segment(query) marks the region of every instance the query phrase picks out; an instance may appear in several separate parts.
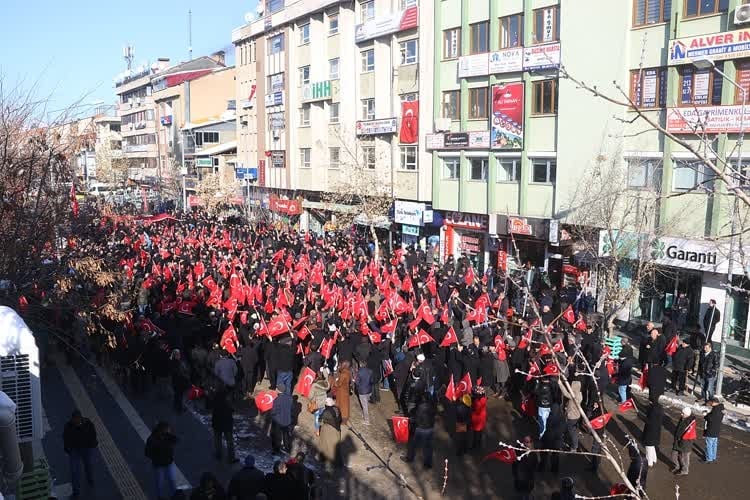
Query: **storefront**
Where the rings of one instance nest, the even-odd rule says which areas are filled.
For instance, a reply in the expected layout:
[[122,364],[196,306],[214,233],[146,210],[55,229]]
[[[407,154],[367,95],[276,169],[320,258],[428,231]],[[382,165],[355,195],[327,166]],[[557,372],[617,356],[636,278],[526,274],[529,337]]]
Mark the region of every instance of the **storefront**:
[[393,220],[400,232],[401,238],[401,246],[405,247],[411,245],[418,246],[427,252],[431,252],[434,260],[439,259],[439,225],[434,224],[442,222],[442,218],[433,211],[430,205],[422,202],[395,200],[393,207]]
[[529,264],[533,267],[547,269],[547,241],[549,225],[549,221],[545,219],[516,217],[503,215],[497,215],[495,232],[498,239],[498,252],[503,250],[508,254],[492,255],[495,262],[499,258],[506,261],[511,270],[516,268],[519,262],[522,266]]
[[440,259],[442,263],[451,254],[456,259],[464,255],[469,258],[477,270],[484,272],[486,266],[490,264],[490,258],[487,250],[489,237],[489,217],[485,214],[474,214],[451,211],[447,211],[439,213],[443,218],[443,224],[440,230]]

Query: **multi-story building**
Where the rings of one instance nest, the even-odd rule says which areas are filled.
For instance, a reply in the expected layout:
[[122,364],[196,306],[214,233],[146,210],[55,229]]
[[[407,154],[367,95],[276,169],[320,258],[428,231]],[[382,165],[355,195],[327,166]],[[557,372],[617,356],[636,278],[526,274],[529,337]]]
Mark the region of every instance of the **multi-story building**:
[[299,0],[292,2],[271,2],[261,18],[233,31],[233,41],[236,47],[238,108],[238,165],[258,168],[258,184],[261,189],[278,189],[282,195],[303,198],[303,227],[318,228],[307,212],[321,208],[321,193],[353,190],[397,199],[423,201],[430,198],[429,157],[419,140],[419,102],[431,102],[432,37],[420,25],[430,26],[432,7],[418,7],[416,0],[373,0],[365,1]]
[[122,150],[121,119],[113,112],[100,115],[95,118],[96,132],[96,139],[94,151],[95,155],[95,171],[93,176],[97,181],[111,184],[120,185],[124,184],[127,179],[127,174],[122,161]]
[[[621,189],[651,189],[661,196],[656,224],[671,237],[661,238],[666,251],[654,258],[665,273],[624,315],[624,319],[661,320],[663,311],[672,306],[680,292],[689,297],[688,325],[697,325],[710,298],[723,307],[728,266],[724,244],[708,243],[704,239],[730,233],[729,216],[734,199],[685,144],[722,163],[737,165],[739,131],[747,125],[742,99],[750,88],[750,53],[743,42],[750,40],[750,8],[739,0],[682,1],[664,0],[595,1],[521,0],[441,0],[434,3],[434,86],[432,132],[422,139],[432,154],[432,201],[435,223],[441,225],[441,254],[468,254],[480,267],[504,265],[509,251],[560,278],[566,262],[576,264],[575,246],[560,243],[561,230],[575,208],[570,202],[595,163],[619,162],[627,168],[627,184]],[[738,294],[732,316],[734,342],[748,348],[747,294]],[[596,97],[578,82],[614,98],[615,102]],[[655,123],[657,129],[638,117],[635,106]],[[724,257],[701,259],[700,255],[724,251]],[[673,141],[657,127],[676,135]]]

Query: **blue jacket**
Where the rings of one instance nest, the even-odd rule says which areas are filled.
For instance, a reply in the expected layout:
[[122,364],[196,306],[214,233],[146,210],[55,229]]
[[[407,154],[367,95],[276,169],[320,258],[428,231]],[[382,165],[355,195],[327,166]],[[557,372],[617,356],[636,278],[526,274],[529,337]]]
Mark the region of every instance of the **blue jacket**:
[[277,425],[285,427],[291,425],[292,421],[292,411],[293,401],[292,396],[286,393],[280,393],[273,402],[273,406],[271,411],[272,419]]
[[356,383],[357,393],[361,395],[372,394],[372,370],[365,366],[359,368],[356,379]]

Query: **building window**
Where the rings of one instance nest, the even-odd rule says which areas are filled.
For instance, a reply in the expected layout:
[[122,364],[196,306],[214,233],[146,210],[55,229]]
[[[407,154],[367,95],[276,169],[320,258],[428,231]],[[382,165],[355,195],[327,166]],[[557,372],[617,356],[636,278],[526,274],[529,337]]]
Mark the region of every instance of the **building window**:
[[339,17],[338,12],[328,13],[328,35],[336,35],[339,31]]
[[334,169],[338,169],[340,166],[340,148],[336,147],[330,147],[329,150],[329,168]]
[[532,44],[541,44],[553,42],[559,40],[559,13],[558,6],[552,6],[534,10],[533,13],[534,18]]
[[362,73],[370,72],[374,71],[375,66],[374,53],[374,49],[369,49],[361,52],[361,69]]
[[684,17],[686,18],[707,15],[714,14],[726,11],[728,8],[729,0],[685,0],[684,11]]
[[684,160],[675,161],[673,180],[673,191],[687,191],[696,189],[700,191],[712,191],[714,182],[714,172],[709,167],[698,161]]
[[556,159],[532,159],[532,182],[537,183],[555,183],[556,179]]
[[543,115],[556,114],[558,107],[557,79],[543,80],[532,82],[532,115]]
[[417,39],[405,40],[407,41],[400,42],[400,47],[401,65],[413,64],[417,63],[418,59],[418,43]]
[[329,59],[329,80],[339,80],[339,58]]
[[503,49],[517,47],[522,47],[523,43],[523,14],[516,14],[500,18],[500,48]]
[[[736,72],[735,79],[745,91],[747,100],[750,103],[750,60],[745,59],[743,60],[736,60],[735,63]],[[742,104],[742,92],[737,88],[735,88],[734,104]]]
[[[711,69],[703,70],[696,70],[693,66],[687,65],[679,67],[680,81],[680,105],[687,106],[716,105],[720,105],[723,83],[723,77]],[[718,61],[714,64],[719,71],[723,71],[723,61]]]
[[400,150],[401,162],[401,170],[417,171],[417,146],[401,146]]
[[375,98],[370,98],[361,100],[362,108],[362,120],[371,120],[375,118]]
[[654,108],[662,108],[666,106],[667,88],[667,77],[668,73],[667,68],[643,68],[645,69],[631,71],[630,99],[632,100],[636,107],[643,109]]
[[520,180],[521,164],[521,157],[497,157],[497,163],[498,167],[497,172],[497,182],[517,182]]
[[311,24],[307,23],[298,27],[299,31],[300,39],[300,45],[308,44],[310,40],[310,25]]
[[310,126],[310,111],[311,107],[310,104],[303,104],[301,108],[299,109],[300,113],[300,126]]
[[486,181],[488,173],[488,158],[469,158],[470,168],[470,180],[475,181]]
[[627,165],[628,187],[632,189],[649,189],[653,188],[658,190],[661,184],[661,161],[656,159],[628,158]]
[[417,6],[417,0],[401,0],[400,5],[401,3],[401,10],[404,10],[410,7]]
[[454,28],[452,29],[444,30],[444,40],[443,59],[453,59],[460,56],[461,48],[461,28]]
[[300,148],[300,168],[311,168],[311,148]]
[[204,144],[215,144],[219,143],[219,132],[195,132],[195,143],[197,146],[201,146]]
[[418,93],[406,93],[400,95],[400,99],[402,103],[405,102],[413,102],[418,100]]
[[268,41],[269,50],[268,51],[271,55],[279,53],[284,50],[284,37],[283,33],[275,36],[271,37]]
[[339,123],[339,103],[330,103],[329,106],[329,122],[333,124],[335,123]]
[[487,90],[486,86],[481,88],[475,88],[469,89],[469,119],[487,119],[488,115],[487,113],[488,101]]
[[456,180],[460,178],[460,157],[446,157],[442,159],[443,167],[443,179],[452,180]]
[[460,120],[460,90],[444,91],[443,94],[443,118],[449,118],[453,120]]
[[364,23],[375,18],[375,0],[366,0],[360,2],[361,22]]
[[362,158],[363,166],[368,169],[373,170],[375,169],[376,164],[375,145],[374,140],[369,140],[365,141],[362,141],[361,152],[362,150]]
[[633,26],[640,26],[665,22],[669,21],[671,13],[671,0],[634,0],[633,5]]
[[310,66],[304,66],[299,68],[299,84],[300,86],[305,85],[310,83]]
[[475,54],[484,53],[489,51],[489,41],[488,22],[484,21],[470,25],[470,54]]

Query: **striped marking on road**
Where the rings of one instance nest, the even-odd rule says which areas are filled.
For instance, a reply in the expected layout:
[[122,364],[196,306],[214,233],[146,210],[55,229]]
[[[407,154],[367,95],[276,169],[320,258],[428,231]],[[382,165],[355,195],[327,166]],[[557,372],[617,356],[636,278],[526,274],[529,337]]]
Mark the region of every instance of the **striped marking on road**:
[[[145,443],[152,432],[145,423],[137,411],[121,390],[115,381],[111,378],[107,372],[97,365],[93,365],[97,375],[131,424],[141,439]],[[178,489],[190,489],[191,485],[182,472],[175,464],[176,473],[175,474],[175,481]]]
[[71,367],[64,363],[59,363],[58,368],[63,380],[69,391],[78,409],[91,420],[96,427],[100,453],[118,489],[125,500],[147,500],[147,497],[124,458],[115,444],[112,437],[77,375]]

